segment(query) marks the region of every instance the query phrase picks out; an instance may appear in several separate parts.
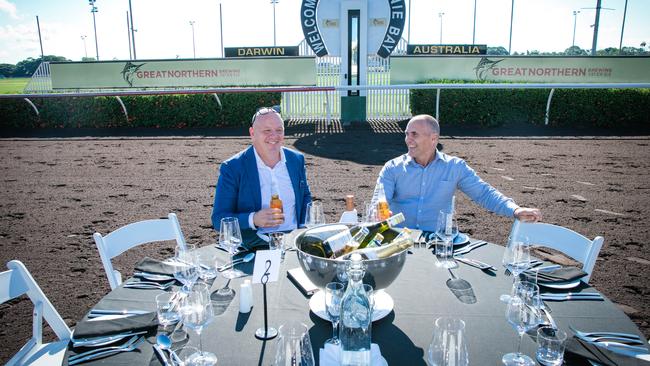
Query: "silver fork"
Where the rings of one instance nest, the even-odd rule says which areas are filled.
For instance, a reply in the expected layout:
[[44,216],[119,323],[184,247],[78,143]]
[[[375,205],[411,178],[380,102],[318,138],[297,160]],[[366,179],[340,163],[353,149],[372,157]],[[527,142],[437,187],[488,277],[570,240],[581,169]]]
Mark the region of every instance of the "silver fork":
[[68,360],[68,365],[73,365],[98,358],[107,356],[123,352],[129,352],[134,350],[144,341],[144,337],[140,337],[139,340],[127,347],[123,348],[108,350],[90,355],[80,358],[76,358],[72,361]]
[[109,351],[113,351],[117,350],[126,349],[133,346],[135,344],[140,343],[137,341],[145,339],[137,335],[131,337],[127,342],[121,345],[117,346],[111,346],[107,347],[97,348],[78,354],[69,357],[69,361],[74,361],[93,355]]

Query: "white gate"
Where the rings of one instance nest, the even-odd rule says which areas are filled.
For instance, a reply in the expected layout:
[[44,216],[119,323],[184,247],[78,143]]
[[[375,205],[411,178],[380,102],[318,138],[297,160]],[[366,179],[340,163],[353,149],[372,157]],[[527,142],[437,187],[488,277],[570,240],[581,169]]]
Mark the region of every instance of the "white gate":
[[[283,92],[281,104],[282,114],[285,119],[312,120],[321,120],[340,119],[340,91],[321,91],[319,92]],[[384,89],[382,90],[367,90],[367,97],[366,114],[368,120],[403,120],[411,117],[409,99],[409,89]],[[315,57],[317,86],[340,86],[341,58],[333,56]],[[368,56],[368,62],[367,81],[368,85],[390,85],[390,58],[384,59],[378,56]],[[299,45],[299,54],[314,56],[313,52],[304,39]],[[401,39],[393,54],[400,55],[406,54],[406,41]]]

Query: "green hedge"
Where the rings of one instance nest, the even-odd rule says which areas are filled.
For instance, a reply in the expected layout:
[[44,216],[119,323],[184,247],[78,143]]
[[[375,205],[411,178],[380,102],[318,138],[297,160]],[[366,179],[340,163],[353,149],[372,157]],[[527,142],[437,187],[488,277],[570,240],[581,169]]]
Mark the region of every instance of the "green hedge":
[[40,113],[37,117],[34,111],[24,99],[0,99],[0,128],[75,128],[137,127],[170,128],[237,126],[248,125],[251,117],[259,107],[280,104],[281,93],[236,93],[232,94],[219,94],[220,105],[212,94],[190,95],[164,95],[121,97],[128,112],[128,122],[118,101],[115,97],[72,97],[50,98],[32,98]]
[[[440,96],[440,118],[447,125],[468,125],[490,127],[500,126],[512,123],[521,123],[544,124],[546,105],[550,89],[442,89]],[[553,96],[550,110],[549,125],[558,126],[585,127],[595,126],[600,127],[633,127],[647,124],[650,113],[650,90],[646,89],[556,89]],[[436,97],[436,90],[415,89],[410,92],[411,113],[416,114],[426,114],[435,115]],[[436,80],[428,83],[459,83],[472,81],[462,81]]]

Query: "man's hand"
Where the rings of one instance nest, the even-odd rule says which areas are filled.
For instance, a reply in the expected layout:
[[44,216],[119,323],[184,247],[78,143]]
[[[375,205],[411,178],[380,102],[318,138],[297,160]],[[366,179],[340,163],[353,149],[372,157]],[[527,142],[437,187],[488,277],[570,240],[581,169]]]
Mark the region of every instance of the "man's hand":
[[519,207],[515,210],[514,215],[515,218],[521,221],[528,222],[536,222],[542,220],[542,214],[540,210],[536,208]]
[[257,212],[253,215],[253,220],[255,227],[260,228],[273,227],[281,225],[284,221],[284,215],[279,208],[267,208],[261,210]]

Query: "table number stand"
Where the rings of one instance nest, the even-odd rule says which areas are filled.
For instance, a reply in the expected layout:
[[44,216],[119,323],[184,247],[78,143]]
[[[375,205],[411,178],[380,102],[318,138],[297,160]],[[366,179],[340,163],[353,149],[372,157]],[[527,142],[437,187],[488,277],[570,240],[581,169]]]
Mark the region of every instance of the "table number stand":
[[270,273],[268,271],[271,265],[271,261],[267,259],[266,266],[267,266],[263,276],[261,278],[261,282],[263,286],[263,294],[264,316],[264,328],[258,328],[255,333],[255,338],[262,340],[269,340],[275,338],[279,332],[273,327],[268,328],[267,294],[266,287],[269,278]]

